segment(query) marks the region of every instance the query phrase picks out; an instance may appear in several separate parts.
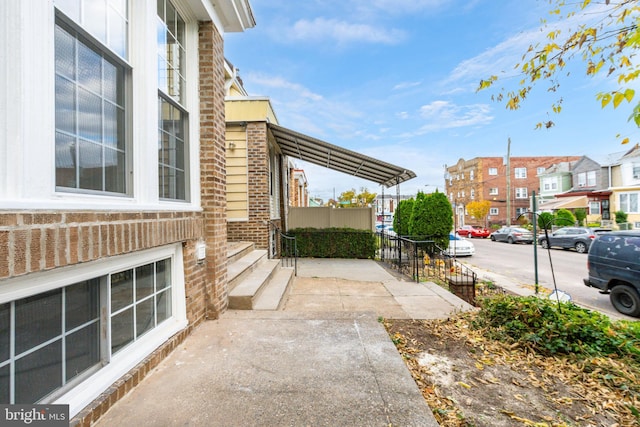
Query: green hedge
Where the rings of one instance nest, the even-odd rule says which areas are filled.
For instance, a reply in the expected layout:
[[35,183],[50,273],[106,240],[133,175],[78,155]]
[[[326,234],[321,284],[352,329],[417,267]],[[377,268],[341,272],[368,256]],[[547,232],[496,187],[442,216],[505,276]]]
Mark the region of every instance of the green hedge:
[[289,230],[287,234],[296,238],[298,253],[298,257],[333,258],[361,258],[359,259],[375,258],[376,246],[375,234],[371,231],[345,228],[334,228],[322,229],[306,228]]

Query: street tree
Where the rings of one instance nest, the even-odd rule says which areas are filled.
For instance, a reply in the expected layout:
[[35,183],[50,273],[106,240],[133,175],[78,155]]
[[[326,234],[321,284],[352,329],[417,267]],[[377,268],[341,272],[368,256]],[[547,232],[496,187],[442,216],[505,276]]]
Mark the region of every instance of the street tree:
[[479,201],[475,201],[469,202],[466,206],[468,213],[475,218],[482,221],[486,227],[486,220],[487,216],[490,212],[491,202],[487,200],[481,200]]
[[356,207],[363,207],[370,206],[377,194],[375,193],[371,193],[365,188],[361,188],[359,194],[353,187],[352,189],[342,192],[339,197],[340,206],[349,208]]
[[[596,94],[596,98],[600,103],[602,108],[608,107],[617,108],[624,102],[635,103],[630,119],[640,128],[640,103],[636,101],[635,92],[633,86],[640,75],[640,64],[636,59],[637,51],[640,46],[640,32],[638,16],[640,9],[638,0],[601,1],[581,0],[577,2],[568,2],[564,0],[548,0],[550,4],[550,14],[553,20],[543,20],[542,31],[546,33],[546,42],[530,45],[515,68],[522,77],[515,89],[502,88],[491,98],[506,105],[507,109],[516,110],[537,84],[545,81],[548,85],[547,90],[552,93],[557,93],[561,83],[561,77],[569,77],[568,64],[577,61],[582,61],[586,75],[592,77],[601,76],[607,79],[613,88]],[[480,81],[478,91],[497,85],[498,77],[494,75]],[[562,108],[562,97],[558,92],[558,98],[552,103],[551,108],[554,113],[560,113]],[[536,124],[537,128],[549,128],[555,125],[552,120]],[[621,143],[628,143],[630,139],[624,138]]]
[[436,190],[435,192],[427,195],[418,191],[413,207],[410,224],[410,235],[432,239],[439,247],[447,248],[449,243],[449,234],[453,227],[453,211],[450,203],[446,195]]

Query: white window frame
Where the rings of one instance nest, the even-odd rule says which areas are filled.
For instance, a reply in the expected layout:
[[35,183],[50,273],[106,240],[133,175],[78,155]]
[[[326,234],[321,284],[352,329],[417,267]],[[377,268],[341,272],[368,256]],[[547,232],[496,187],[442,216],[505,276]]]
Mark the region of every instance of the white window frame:
[[516,167],[514,170],[514,177],[517,179],[526,179],[527,177],[527,168],[525,167]]
[[111,356],[109,363],[48,404],[70,404],[70,417],[74,416],[125,374],[132,369],[171,337],[188,325],[186,307],[182,245],[180,243],[159,248],[136,252],[131,254],[110,257],[99,260],[39,273],[34,273],[24,277],[8,279],[0,289],[0,304],[18,300],[109,274],[167,258],[171,258],[172,300],[172,316],[154,329],[139,337],[135,342],[130,344],[127,351],[120,351]]
[[556,190],[558,189],[558,185],[557,178],[555,177],[547,177],[542,179],[543,183],[543,190],[546,191],[551,191]]
[[594,215],[600,215],[601,213],[601,206],[599,201],[590,201],[589,204],[589,214]]
[[519,187],[515,189],[515,198],[518,199],[527,199],[528,197],[528,189],[525,187]]
[[595,169],[594,171],[588,171],[586,174],[586,183],[587,187],[595,187],[597,184],[597,177]]
[[546,169],[547,168],[541,167],[537,167],[536,169],[537,175],[540,175],[544,173]]
[[[12,6],[5,8],[7,21],[13,24],[2,31],[19,43],[7,43],[7,57],[22,59],[8,62],[4,74],[6,84],[0,88],[0,98],[11,99],[21,98],[21,107],[7,111],[6,135],[20,135],[20,145],[10,138],[0,139],[0,204],[12,209],[57,209],[80,210],[90,206],[95,209],[107,209],[111,211],[175,211],[177,205],[179,210],[194,212],[201,210],[200,172],[198,167],[200,147],[200,97],[198,83],[199,66],[189,66],[187,72],[187,89],[188,101],[185,107],[190,113],[188,133],[190,137],[190,201],[161,200],[158,196],[157,103],[157,45],[154,34],[155,3],[128,1],[129,26],[129,46],[128,58],[122,59],[133,71],[129,82],[131,109],[127,113],[135,126],[129,126],[131,149],[130,158],[134,161],[129,171],[131,182],[126,195],[62,191],[55,191],[55,85],[54,35],[56,8],[53,2],[44,2],[39,13],[31,13],[30,2],[11,2]],[[198,47],[198,14],[183,0],[176,1],[187,22],[187,46]],[[187,64],[198,64],[198,50],[194,48],[187,51]],[[41,52],[37,55],[25,54],[29,52]]]
[[629,214],[633,214],[640,213],[640,192],[627,192],[623,193],[618,193],[618,202],[619,210]]
[[[168,13],[168,4],[172,9],[177,29],[169,29],[165,20],[160,15],[161,11],[157,11],[156,19],[158,26],[162,25],[165,33],[169,32],[174,44],[165,39],[165,45],[157,46],[158,56],[158,70],[162,69],[161,64],[166,67],[166,74],[158,73],[159,112],[158,119],[158,188],[160,199],[168,201],[189,201],[191,197],[190,192],[190,162],[189,113],[186,107],[189,96],[187,92],[188,51],[186,42],[187,36],[187,21],[171,0],[161,0],[164,7],[161,15]],[[162,116],[166,108],[174,112],[172,116],[179,115],[178,125],[181,129],[177,132],[172,132],[164,127],[165,121],[172,122]],[[182,143],[182,167],[179,166],[179,162],[175,152]],[[169,57],[173,50],[177,51],[180,58],[176,61]],[[166,77],[165,85],[160,82],[162,74]],[[165,57],[160,57],[160,52],[166,53]],[[182,182],[177,178],[182,175]],[[168,45],[175,48],[169,50]],[[178,81],[172,84],[173,79]]]
[[498,168],[490,167],[492,168],[488,168],[488,175],[498,175]]
[[490,208],[489,215],[498,215],[499,213],[499,208],[492,208],[494,207]]
[[499,194],[499,190],[498,187],[494,187],[489,189],[489,195],[497,195]]
[[640,179],[640,164],[636,163],[635,162],[632,166],[632,173],[633,179]]
[[[122,75],[121,85],[116,88],[122,98],[118,101],[112,100],[102,93],[97,93],[82,85],[81,79],[77,75],[73,81],[56,71],[54,75],[62,81],[70,83],[74,86],[75,100],[74,104],[75,126],[73,130],[55,127],[55,139],[56,153],[54,157],[56,175],[55,184],[56,192],[66,192],[99,195],[116,196],[132,196],[131,184],[132,166],[132,140],[130,131],[131,97],[128,88],[132,70],[128,64],[78,24],[67,18],[64,14],[57,12],[55,18],[54,31],[58,31],[58,27],[63,31],[71,35],[77,48],[81,44],[119,71]],[[88,113],[79,107],[80,103],[80,91],[100,100],[102,115],[101,123],[109,121],[105,111],[105,106],[115,106],[123,111],[121,118],[122,122],[115,126],[118,135],[123,141],[115,147],[108,143],[107,128],[103,125],[100,130],[100,137],[87,138],[82,136],[89,131],[80,130],[80,126],[83,121],[80,116]],[[84,156],[82,147],[91,147],[95,152],[96,146],[102,155],[99,159],[102,164],[91,169],[101,170],[101,189],[81,188],[81,167],[77,164],[84,162],[95,161],[95,157]],[[80,152],[74,155],[72,152],[69,161],[75,165],[73,169],[74,179],[74,185],[65,185],[58,182],[58,163],[66,161],[66,156],[58,155],[58,136],[74,140],[70,145]],[[107,158],[123,155],[122,161],[116,159],[123,187],[122,191],[110,191],[104,188],[108,180],[105,176]],[[75,64],[77,73],[82,64]],[[106,79],[101,81],[101,91],[104,86]],[[76,62],[80,55],[76,50]],[[57,111],[57,105],[54,105],[54,111]],[[56,99],[59,94],[56,89]],[[56,49],[54,45],[54,58]]]
[[474,171],[472,168],[469,173],[469,179],[473,181],[474,179]]
[[472,188],[470,191],[470,197],[471,199],[475,199],[475,192]]

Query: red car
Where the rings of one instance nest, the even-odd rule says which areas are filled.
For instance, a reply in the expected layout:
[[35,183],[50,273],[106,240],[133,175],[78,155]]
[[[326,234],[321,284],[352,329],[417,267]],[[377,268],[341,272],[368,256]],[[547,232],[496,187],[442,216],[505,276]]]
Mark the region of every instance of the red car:
[[481,226],[476,226],[466,225],[461,227],[456,231],[459,236],[470,238],[485,238],[490,237],[491,231]]

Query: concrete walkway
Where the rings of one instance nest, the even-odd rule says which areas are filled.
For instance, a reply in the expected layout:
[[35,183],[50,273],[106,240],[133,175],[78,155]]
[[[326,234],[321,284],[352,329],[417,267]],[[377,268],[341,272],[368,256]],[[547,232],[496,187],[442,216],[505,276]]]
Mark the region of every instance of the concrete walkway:
[[227,311],[217,320],[203,323],[143,381],[99,420],[98,426],[132,425],[148,426],[437,426],[435,419],[378,317],[422,319],[445,317],[456,311],[472,309],[468,304],[434,284],[417,284],[398,277],[372,260],[305,259],[300,260],[297,277],[283,311]]

